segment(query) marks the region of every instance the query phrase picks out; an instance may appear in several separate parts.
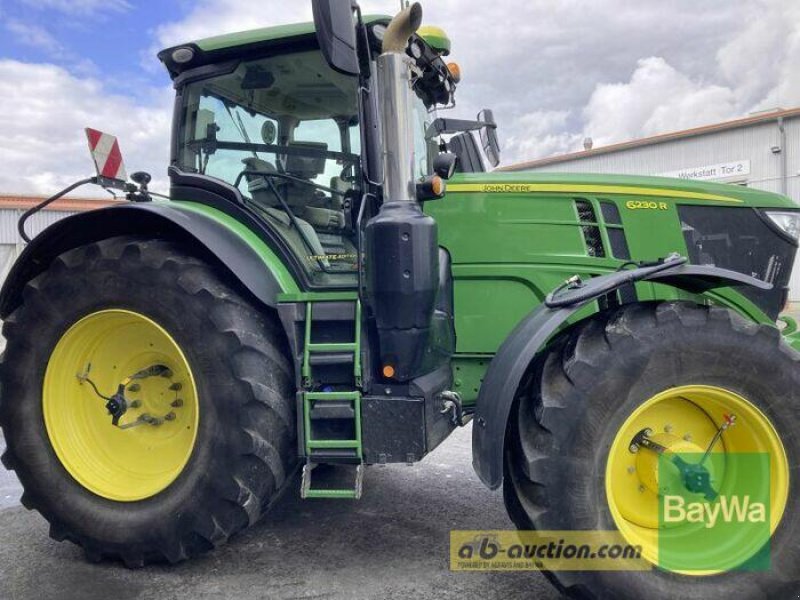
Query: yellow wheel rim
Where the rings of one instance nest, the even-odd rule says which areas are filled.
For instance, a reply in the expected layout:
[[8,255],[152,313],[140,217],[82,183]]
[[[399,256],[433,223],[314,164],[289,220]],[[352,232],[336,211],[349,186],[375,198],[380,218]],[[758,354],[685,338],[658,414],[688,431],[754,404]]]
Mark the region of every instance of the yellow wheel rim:
[[[69,474],[88,490],[102,497],[117,501],[137,501],[153,496],[168,487],[182,472],[192,453],[197,432],[199,413],[196,385],[188,361],[174,339],[157,323],[145,316],[131,311],[112,309],[93,313],[73,324],[58,342],[47,365],[43,389],[43,410],[46,429],[54,451]],[[118,423],[122,426],[139,423],[126,429],[114,426],[104,400],[94,392],[86,376],[95,384],[100,393],[111,397],[128,377],[154,365],[167,367],[162,375],[134,379],[128,382],[124,395],[130,406]]]
[[[736,425],[728,428],[713,448],[712,453],[759,453],[768,455],[770,467],[769,490],[769,514],[770,536],[774,533],[785,511],[789,490],[789,464],[783,444],[769,419],[752,403],[734,392],[714,386],[690,385],[668,389],[652,397],[639,406],[625,421],[616,435],[609,451],[605,480],[608,505],[615,523],[627,543],[641,546],[643,558],[658,565],[659,535],[671,535],[669,529],[659,527],[659,500],[671,482],[658,482],[658,455],[650,450],[631,451],[631,443],[639,432],[648,429],[650,439],[665,447],[669,452],[704,454],[726,415],[736,415]],[[676,571],[688,575],[712,575],[740,566],[762,549],[746,536],[739,540],[732,539],[725,549],[725,570]],[[718,469],[710,474],[721,488],[730,487],[731,478],[749,476],[734,469]],[[715,460],[714,464],[726,465],[726,461]]]

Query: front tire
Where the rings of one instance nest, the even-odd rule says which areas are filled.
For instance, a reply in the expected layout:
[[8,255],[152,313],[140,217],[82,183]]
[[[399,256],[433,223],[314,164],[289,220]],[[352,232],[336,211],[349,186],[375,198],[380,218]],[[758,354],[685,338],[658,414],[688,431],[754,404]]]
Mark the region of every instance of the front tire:
[[[8,343],[0,367],[0,423],[8,446],[2,462],[16,472],[24,488],[22,504],[38,511],[51,523],[50,535],[57,540],[68,539],[83,547],[89,559],[119,558],[132,567],[155,561],[177,562],[216,547],[261,516],[292,474],[296,462],[293,376],[285,341],[273,315],[258,306],[216,267],[191,254],[184,246],[166,241],[120,237],[76,248],[57,257],[48,269],[27,284],[21,305],[5,320],[3,331]],[[125,430],[114,427],[102,401],[82,377],[90,377],[103,394],[111,394],[122,379],[157,363],[164,375],[135,381],[125,394],[143,397],[120,421],[129,423],[144,412],[162,419],[158,425],[148,422]]]
[[[615,461],[633,460],[629,454],[631,432],[642,426],[642,414],[655,420],[659,414],[675,425],[659,423],[657,433],[665,444],[687,445],[693,443],[704,449],[716,423],[708,416],[722,412],[714,398],[731,398],[733,405],[750,415],[742,418],[737,435],[744,436],[750,427],[754,448],[772,453],[772,462],[786,468],[775,471],[776,524],[771,539],[771,567],[765,571],[734,570],[706,573],[677,572],[655,566],[651,571],[546,573],[552,582],[570,598],[725,600],[781,599],[795,597],[800,579],[800,500],[795,476],[800,462],[800,372],[797,355],[782,342],[776,329],[747,322],[736,314],[720,308],[673,302],[633,305],[593,317],[559,337],[531,369],[515,405],[506,438],[504,496],[509,514],[519,529],[553,530],[619,530],[628,543],[642,543],[640,523],[626,521],[636,508],[624,486],[641,475],[631,466],[621,470]],[[680,419],[696,424],[695,439],[679,428]],[[661,495],[640,483],[641,497]]]

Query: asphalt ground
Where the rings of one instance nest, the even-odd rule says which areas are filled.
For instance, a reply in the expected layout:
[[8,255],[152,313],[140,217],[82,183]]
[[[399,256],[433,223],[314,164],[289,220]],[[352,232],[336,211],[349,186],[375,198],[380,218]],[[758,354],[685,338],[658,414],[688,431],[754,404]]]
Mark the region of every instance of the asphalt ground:
[[48,538],[48,525],[40,515],[18,506],[20,487],[14,475],[0,469],[0,600],[103,600],[320,599],[457,599],[550,600],[560,597],[539,572],[466,573],[449,571],[449,532],[453,529],[510,529],[514,527],[506,515],[500,492],[491,492],[480,483],[471,466],[470,427],[456,432],[436,450],[416,466],[394,465],[367,468],[364,479],[364,494],[361,500],[300,500],[298,488],[290,490],[264,519],[215,552],[175,566],[159,565],[131,571],[117,562],[87,563],[80,549],[68,542],[59,543]]

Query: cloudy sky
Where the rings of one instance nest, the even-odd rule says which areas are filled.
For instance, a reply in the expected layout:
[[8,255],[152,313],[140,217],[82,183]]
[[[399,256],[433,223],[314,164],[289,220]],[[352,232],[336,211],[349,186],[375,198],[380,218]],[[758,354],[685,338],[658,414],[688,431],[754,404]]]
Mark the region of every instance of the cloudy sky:
[[[457,97],[457,116],[472,116],[483,106],[493,107],[499,124],[504,164],[580,149],[584,137],[592,136],[595,146],[725,120],[761,110],[800,105],[800,1],[784,0],[430,0],[423,2],[427,23],[446,27],[453,41],[453,58],[462,66],[463,78]],[[310,3],[300,0],[171,0],[140,2],[133,0],[0,0],[0,193],[48,193],[92,172],[82,131],[86,125],[118,134],[130,171],[144,169],[163,182],[166,168],[171,101],[170,83],[154,54],[162,47],[221,33],[310,19]],[[400,0],[360,0],[364,13],[394,13]]]

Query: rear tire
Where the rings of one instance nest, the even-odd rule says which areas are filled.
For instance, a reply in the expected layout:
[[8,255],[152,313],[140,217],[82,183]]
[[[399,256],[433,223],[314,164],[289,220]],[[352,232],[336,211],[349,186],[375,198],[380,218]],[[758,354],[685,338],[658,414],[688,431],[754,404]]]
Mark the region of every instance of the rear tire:
[[[22,505],[39,511],[51,524],[50,534],[55,540],[67,539],[83,547],[89,559],[118,558],[131,568],[155,561],[178,562],[218,546],[263,515],[292,474],[296,463],[294,389],[288,349],[275,317],[257,304],[219,269],[192,255],[183,245],[165,241],[121,236],[77,248],[60,255],[46,270],[26,285],[22,304],[7,318],[2,329],[8,343],[0,365],[0,423],[8,446],[2,462],[16,472],[24,488]],[[55,451],[43,415],[43,382],[53,350],[66,331],[83,317],[116,308],[143,316],[165,329],[183,353],[195,379],[198,411],[197,431],[188,461],[172,483],[156,494],[134,501],[116,501],[89,490],[70,473]],[[97,411],[105,411],[102,401],[87,393],[85,402],[97,402]],[[119,432],[120,436],[137,433],[137,428]]]
[[567,597],[586,599],[640,600],[644,598],[694,600],[742,600],[795,598],[800,583],[800,508],[796,475],[800,459],[800,357],[783,343],[776,329],[748,322],[725,309],[675,302],[632,305],[593,317],[557,338],[543,357],[533,365],[513,409],[506,436],[504,495],[507,511],[519,530],[618,530],[609,505],[606,486],[606,469],[615,435],[631,415],[650,398],[676,386],[720,386],[746,398],[768,418],[782,442],[791,475],[786,510],[771,539],[771,568],[767,571],[733,571],[707,576],[683,575],[654,567],[651,571],[545,573]]

